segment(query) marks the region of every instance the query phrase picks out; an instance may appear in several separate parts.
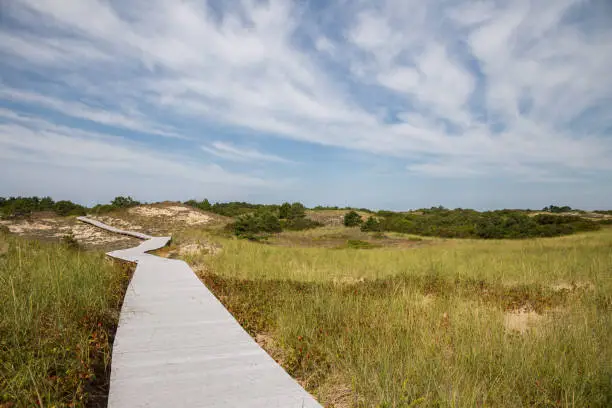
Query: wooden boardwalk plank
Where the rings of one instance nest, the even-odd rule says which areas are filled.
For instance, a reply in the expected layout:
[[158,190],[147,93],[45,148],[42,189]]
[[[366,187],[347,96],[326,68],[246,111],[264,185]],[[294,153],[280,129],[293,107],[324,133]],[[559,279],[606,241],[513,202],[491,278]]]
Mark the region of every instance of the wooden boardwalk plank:
[[153,407],[202,407],[321,408],[320,404],[280,367],[248,334],[210,291],[201,282],[185,262],[157,257],[144,252],[163,247],[169,241],[170,237],[150,237],[144,234],[122,231],[82,216],[80,220],[110,231],[148,239],[136,248],[110,252],[109,256],[138,263],[126,294],[113,347],[109,407],[114,408]]

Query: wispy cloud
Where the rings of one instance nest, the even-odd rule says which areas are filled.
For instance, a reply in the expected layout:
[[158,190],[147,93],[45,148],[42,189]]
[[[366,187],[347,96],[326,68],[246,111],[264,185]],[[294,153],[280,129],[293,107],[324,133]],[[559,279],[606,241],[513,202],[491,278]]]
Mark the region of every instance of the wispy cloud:
[[68,167],[76,171],[89,170],[98,170],[104,172],[135,174],[148,177],[171,177],[178,183],[185,180],[206,184],[230,184],[238,186],[265,187],[274,187],[278,182],[267,181],[261,178],[226,171],[220,166],[212,164],[202,164],[188,156],[177,153],[164,153],[150,149],[141,144],[121,137],[81,130],[76,131],[70,127],[60,126],[38,119],[21,116],[11,116],[0,110],[0,117],[10,120],[4,123],[0,122],[0,158],[5,167],[11,162],[26,163],[38,168],[42,165]]
[[184,138],[184,137],[170,130],[165,130],[163,125],[147,123],[150,119],[141,114],[136,113],[130,116],[101,107],[95,107],[79,101],[73,101],[42,95],[37,93],[14,89],[6,87],[0,90],[0,98],[8,101],[36,105],[55,111],[67,116],[92,121],[104,125],[132,130],[145,133],[177,138]]
[[201,149],[216,156],[229,160],[243,162],[248,162],[252,163],[261,162],[291,163],[291,161],[275,155],[264,153],[254,149],[241,147],[238,147],[229,143],[219,141],[215,141],[209,146],[201,146]]

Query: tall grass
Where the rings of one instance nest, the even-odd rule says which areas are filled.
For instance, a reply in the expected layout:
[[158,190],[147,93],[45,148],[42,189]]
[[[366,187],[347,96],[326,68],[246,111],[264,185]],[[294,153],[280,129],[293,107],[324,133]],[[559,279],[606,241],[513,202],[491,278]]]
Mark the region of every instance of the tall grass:
[[581,280],[588,280],[595,285],[604,284],[610,278],[609,269],[612,264],[612,228],[602,231],[557,238],[522,240],[431,240],[433,244],[413,249],[399,250],[392,248],[378,248],[365,251],[291,247],[285,248],[259,244],[244,240],[215,238],[222,244],[224,249],[218,256],[212,257],[202,254],[190,256],[188,262],[209,264],[215,272],[223,276],[246,279],[285,279],[301,281],[330,281],[342,279],[374,279],[403,274],[416,275],[437,274],[446,278],[467,278],[516,284],[571,282]]
[[0,402],[10,402],[20,406],[75,406],[103,404],[105,383],[110,357],[110,339],[118,320],[118,313],[128,279],[128,270],[104,260],[102,254],[76,251],[64,245],[43,243],[0,234],[0,361]]
[[[195,265],[205,261],[208,269],[202,275],[205,282],[253,336],[267,335],[266,348],[325,405],[341,407],[465,407],[484,406],[507,407],[606,407],[612,405],[612,278],[612,229],[599,232],[559,238],[518,241],[435,241],[429,246],[412,249],[366,249],[283,248],[237,240],[221,240],[224,249],[218,256],[194,255],[187,259]],[[514,331],[505,321],[520,310],[533,312],[537,317],[524,332]]]

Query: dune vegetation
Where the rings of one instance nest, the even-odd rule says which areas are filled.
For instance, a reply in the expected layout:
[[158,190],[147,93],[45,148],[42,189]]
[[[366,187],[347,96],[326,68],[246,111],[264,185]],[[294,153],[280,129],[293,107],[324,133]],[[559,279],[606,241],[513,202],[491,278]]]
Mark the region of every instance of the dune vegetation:
[[[140,206],[129,197],[87,210],[107,223],[152,233],[172,233],[172,244],[156,253],[185,259],[241,324],[279,363],[326,407],[612,407],[612,249],[612,230],[608,213],[584,213],[561,206],[538,211],[509,210],[487,213],[439,208],[403,213],[327,208],[308,210],[298,203],[277,206],[237,203],[186,202],[190,217],[179,216],[180,202]],[[107,389],[112,336],[129,276],[127,267],[106,261],[98,250],[84,251],[78,239],[48,244],[0,232],[0,408],[4,402],[24,406],[103,406]],[[30,217],[50,200],[5,199],[3,230]],[[48,232],[56,231],[49,220]]]
[[105,261],[101,253],[80,251],[73,242],[45,243],[26,239],[0,232],[0,406],[13,407],[106,406],[105,401],[108,389],[112,337],[118,321],[118,313],[129,278],[129,267]]
[[[338,407],[479,406],[603,407],[612,405],[612,343],[608,340],[612,329],[612,229],[561,237],[524,240],[490,240],[428,239],[413,250],[384,247],[366,249],[305,247],[286,247],[221,237],[198,231],[176,237],[177,243],[213,239],[222,251],[192,253],[185,256],[206,283],[251,334],[294,376],[325,405]],[[320,236],[315,231],[296,232],[314,241]]]

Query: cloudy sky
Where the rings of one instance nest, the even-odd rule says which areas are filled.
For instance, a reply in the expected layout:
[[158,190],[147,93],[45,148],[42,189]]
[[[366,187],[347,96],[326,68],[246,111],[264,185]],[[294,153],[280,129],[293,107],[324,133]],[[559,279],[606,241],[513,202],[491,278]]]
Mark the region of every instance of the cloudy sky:
[[612,2],[606,0],[423,1],[419,0],[336,1],[43,0],[3,0],[0,9],[0,195],[46,195],[88,203],[109,201],[114,195],[129,194],[143,201],[198,198],[268,202],[299,200],[309,205],[321,204],[400,209],[437,205],[480,208],[536,208],[553,203],[588,208],[612,208]]

